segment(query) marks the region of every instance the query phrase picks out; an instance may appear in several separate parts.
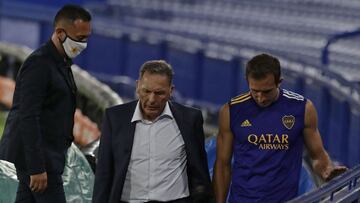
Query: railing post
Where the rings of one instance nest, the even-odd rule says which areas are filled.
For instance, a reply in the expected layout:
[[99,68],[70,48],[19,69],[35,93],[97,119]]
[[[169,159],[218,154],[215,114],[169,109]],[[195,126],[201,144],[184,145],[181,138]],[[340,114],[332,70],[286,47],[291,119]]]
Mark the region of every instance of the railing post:
[[326,44],[322,50],[321,63],[322,61],[323,66],[327,66],[329,63],[329,46],[333,43],[340,39],[348,38],[351,37],[355,36],[360,35],[360,29],[355,29],[357,30],[347,32],[337,33],[333,35],[331,35],[328,39],[327,43]]

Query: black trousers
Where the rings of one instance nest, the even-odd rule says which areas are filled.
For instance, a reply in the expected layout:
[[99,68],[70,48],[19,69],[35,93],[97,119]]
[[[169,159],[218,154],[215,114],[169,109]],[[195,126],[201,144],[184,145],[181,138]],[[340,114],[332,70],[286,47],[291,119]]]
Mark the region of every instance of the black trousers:
[[30,176],[23,174],[25,173],[17,172],[17,174],[19,182],[15,203],[66,203],[65,193],[64,192],[63,183],[61,175],[56,175],[48,174],[48,186],[47,188],[44,192],[40,193],[32,192],[29,186],[30,184]]
[[[166,201],[167,202],[157,201],[153,201],[143,202],[146,203],[191,203],[191,198],[189,197],[184,197],[186,198],[181,198],[176,200]],[[128,202],[120,201],[120,203],[126,203]]]

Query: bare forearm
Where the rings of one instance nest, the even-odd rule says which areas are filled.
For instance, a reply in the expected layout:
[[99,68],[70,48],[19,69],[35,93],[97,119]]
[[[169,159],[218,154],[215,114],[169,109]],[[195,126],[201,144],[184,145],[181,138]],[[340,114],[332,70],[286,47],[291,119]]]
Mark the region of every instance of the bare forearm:
[[313,169],[320,177],[324,179],[326,171],[328,171],[328,169],[333,167],[333,165],[328,154],[325,152],[322,153],[322,154],[314,159],[312,163]]
[[216,164],[215,166],[214,177],[214,188],[216,199],[216,203],[225,203],[227,198],[228,190],[229,192],[230,179],[231,173],[230,166],[219,166],[219,164]]
[[328,181],[346,171],[348,169],[344,166],[334,166],[329,156],[323,146],[321,137],[318,129],[317,122],[317,115],[316,110],[311,101],[309,99],[306,104],[305,115],[305,127],[303,131],[304,133],[304,139],[306,147],[308,150],[309,154],[312,159],[312,165],[313,169],[323,180]]

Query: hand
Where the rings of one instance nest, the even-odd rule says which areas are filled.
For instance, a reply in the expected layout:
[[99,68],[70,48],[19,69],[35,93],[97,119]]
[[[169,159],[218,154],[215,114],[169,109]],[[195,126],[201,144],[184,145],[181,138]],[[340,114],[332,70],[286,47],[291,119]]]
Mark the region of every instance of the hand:
[[30,189],[34,192],[40,192],[40,193],[44,191],[47,187],[47,174],[45,171],[44,173],[38,174],[30,175],[30,186],[29,184]]
[[325,182],[329,181],[335,177],[347,171],[348,169],[347,167],[343,166],[334,166],[336,167],[331,167],[327,168],[325,172],[324,172],[322,176],[323,176],[323,180],[327,181]]

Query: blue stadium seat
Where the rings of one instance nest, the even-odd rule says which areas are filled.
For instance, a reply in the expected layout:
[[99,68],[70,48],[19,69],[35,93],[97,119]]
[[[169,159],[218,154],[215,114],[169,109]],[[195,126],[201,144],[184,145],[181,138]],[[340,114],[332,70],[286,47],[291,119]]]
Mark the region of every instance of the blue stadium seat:
[[101,34],[94,33],[89,40],[88,47],[85,51],[86,51],[86,59],[87,61],[85,66],[88,71],[100,73],[104,73],[118,75],[123,74],[125,66],[124,61],[126,58],[127,48],[126,50],[127,44],[127,38],[124,34],[121,38],[105,36]]
[[[45,5],[55,7],[59,7],[67,3],[80,4],[81,4],[86,1],[82,0],[65,0],[55,1],[39,0],[31,0],[31,3],[34,4]],[[13,1],[24,2],[28,2],[30,1],[24,0],[15,0]],[[101,0],[103,1],[105,1],[106,0]],[[96,0],[99,1],[100,1],[100,0]]]
[[40,36],[39,43],[42,44],[46,42],[50,39],[50,35],[51,37],[54,30],[54,28],[52,24],[48,22],[43,22],[41,23],[40,24]]
[[289,72],[285,70],[284,69],[283,74],[284,79],[281,85],[282,88],[295,92],[301,94],[303,94],[304,90],[303,84],[304,86],[304,80],[302,76],[298,74]]
[[136,83],[134,79],[127,76],[119,75],[112,75],[104,74],[92,73],[93,77],[94,76],[102,82],[106,84],[113,90],[125,101],[130,100],[132,100],[136,98]]
[[350,114],[349,104],[343,96],[336,93],[336,92],[330,91],[331,96],[329,101],[330,105],[330,114],[328,120],[329,124],[328,129],[328,152],[330,153],[331,157],[344,163],[347,163],[348,142]]
[[237,93],[236,93],[237,95],[240,94],[247,92],[249,92],[249,88],[248,83],[246,79],[246,64],[249,59],[240,57],[241,62],[239,68],[238,66],[237,75],[238,73],[237,78],[238,76],[237,81]]
[[240,93],[237,91],[240,87],[240,82],[241,78],[245,78],[245,76],[240,75],[241,65],[240,61],[237,57],[230,56],[227,59],[219,58],[218,57],[205,54],[203,62],[203,71],[201,85],[201,99],[207,101],[211,102],[215,104],[222,104],[227,102],[233,97]]
[[133,78],[136,79],[138,78],[139,70],[141,66],[144,63],[149,60],[155,60],[164,59],[165,55],[165,44],[161,43],[161,41],[152,42],[147,39],[137,39],[132,37],[137,37],[135,36],[131,36],[129,42],[127,51],[126,68],[124,74]]
[[[0,17],[0,41],[4,41],[9,43],[13,43],[21,45],[30,47],[30,48],[34,49],[38,46],[40,37],[40,23],[39,23],[35,21],[30,21],[19,19],[13,19],[4,17]],[[0,3],[0,7],[1,9],[1,5]]]
[[202,67],[203,51],[197,46],[202,46],[195,42],[186,42],[182,40],[181,42],[169,42],[167,49],[166,59],[172,66],[174,70],[175,74],[174,81],[176,91],[177,90],[186,98],[200,99],[200,94],[201,88],[200,83],[201,79]]
[[304,85],[304,89],[303,93],[305,97],[311,100],[317,110],[318,116],[318,126],[325,148],[328,148],[328,142],[330,142],[328,132],[329,120],[328,122],[329,116],[329,112],[330,106],[328,101],[330,100],[330,95],[328,91],[328,88],[319,82],[314,80],[308,77],[305,81]]

